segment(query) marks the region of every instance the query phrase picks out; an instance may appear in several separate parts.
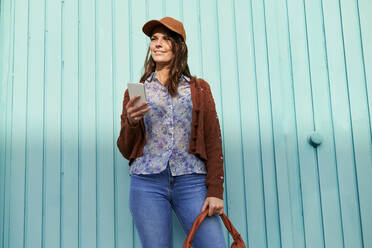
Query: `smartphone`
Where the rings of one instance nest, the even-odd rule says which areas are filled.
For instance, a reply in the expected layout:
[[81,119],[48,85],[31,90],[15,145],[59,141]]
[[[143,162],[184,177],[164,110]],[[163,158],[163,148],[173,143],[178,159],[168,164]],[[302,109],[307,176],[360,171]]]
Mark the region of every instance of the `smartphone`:
[[130,99],[138,95],[141,97],[134,103],[134,106],[137,106],[141,104],[146,101],[145,88],[143,83],[138,83],[128,82],[128,88]]

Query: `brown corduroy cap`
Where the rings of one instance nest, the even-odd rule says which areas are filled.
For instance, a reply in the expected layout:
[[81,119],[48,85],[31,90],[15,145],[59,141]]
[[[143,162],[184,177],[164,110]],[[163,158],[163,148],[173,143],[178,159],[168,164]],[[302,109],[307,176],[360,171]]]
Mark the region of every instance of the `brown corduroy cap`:
[[143,32],[148,36],[151,37],[153,29],[158,26],[161,25],[162,25],[174,32],[175,32],[182,36],[184,41],[186,41],[186,35],[183,24],[179,21],[173,18],[169,17],[165,17],[159,20],[151,20],[145,23],[142,28]]

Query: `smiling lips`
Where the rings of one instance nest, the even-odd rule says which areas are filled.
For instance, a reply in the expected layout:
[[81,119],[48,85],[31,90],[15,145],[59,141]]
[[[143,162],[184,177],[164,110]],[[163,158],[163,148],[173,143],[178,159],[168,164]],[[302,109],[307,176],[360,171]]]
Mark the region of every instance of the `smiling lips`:
[[155,54],[164,54],[166,52],[160,51],[155,51]]

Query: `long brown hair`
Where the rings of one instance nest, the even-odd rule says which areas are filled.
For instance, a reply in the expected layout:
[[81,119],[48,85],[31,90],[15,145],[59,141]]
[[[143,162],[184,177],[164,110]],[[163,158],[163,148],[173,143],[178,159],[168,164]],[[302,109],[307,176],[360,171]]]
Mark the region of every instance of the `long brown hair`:
[[[166,28],[166,29],[172,44],[172,49],[174,56],[170,63],[171,63],[168,80],[165,84],[166,87],[171,96],[177,95],[177,88],[179,83],[179,79],[182,74],[190,78],[192,77],[190,73],[188,63],[187,65],[188,54],[188,50],[186,44],[183,40],[182,36]],[[141,77],[140,81],[144,81],[151,73],[155,71],[156,66],[156,62],[152,58],[150,50],[150,46],[149,45],[146,55],[144,66],[144,72]]]

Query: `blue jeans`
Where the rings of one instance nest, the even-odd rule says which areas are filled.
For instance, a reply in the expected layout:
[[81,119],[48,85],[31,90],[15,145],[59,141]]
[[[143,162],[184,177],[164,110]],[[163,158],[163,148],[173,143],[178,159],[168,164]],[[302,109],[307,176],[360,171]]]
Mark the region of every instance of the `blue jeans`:
[[[168,165],[166,169],[162,172],[157,174],[143,175],[131,175],[129,204],[131,213],[141,241],[143,248],[172,248],[172,220],[171,211],[174,210],[186,234],[188,234],[195,219],[200,213],[206,196],[207,190],[205,183],[206,175],[196,173],[178,176],[172,176]],[[226,248],[225,240],[222,229],[222,223],[219,215],[207,216],[207,217],[196,232],[192,243],[195,248]],[[181,243],[178,247],[182,247]]]

